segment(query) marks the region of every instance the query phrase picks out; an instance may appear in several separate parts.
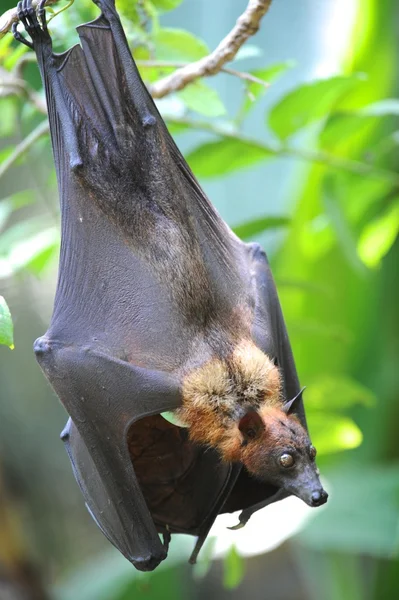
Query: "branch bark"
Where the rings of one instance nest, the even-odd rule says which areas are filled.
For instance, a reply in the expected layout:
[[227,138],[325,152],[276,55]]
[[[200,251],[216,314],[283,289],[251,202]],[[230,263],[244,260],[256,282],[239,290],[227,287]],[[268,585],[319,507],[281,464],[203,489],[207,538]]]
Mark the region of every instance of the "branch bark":
[[[247,8],[239,18],[233,28],[212,53],[202,59],[184,66],[150,86],[150,92],[154,98],[161,98],[175,91],[180,90],[197,79],[206,76],[212,76],[223,70],[247,80],[252,81],[256,80],[249,74],[243,74],[224,67],[226,63],[231,61],[249,37],[253,36],[258,30],[262,19],[270,7],[272,0],[249,0]],[[17,9],[13,8],[9,10],[0,17],[0,39],[10,30],[14,22],[18,22]],[[46,7],[55,4],[59,0],[47,0]],[[37,6],[39,0],[33,0],[33,6]]]
[[222,69],[227,62],[231,61],[248,38],[252,36],[258,31],[262,17],[265,15],[269,8],[272,0],[249,0],[247,8],[239,18],[233,28],[212,53],[205,57],[178,70],[153,84],[150,89],[151,95],[155,98],[161,98],[174,91],[180,90],[200,77],[216,75]]

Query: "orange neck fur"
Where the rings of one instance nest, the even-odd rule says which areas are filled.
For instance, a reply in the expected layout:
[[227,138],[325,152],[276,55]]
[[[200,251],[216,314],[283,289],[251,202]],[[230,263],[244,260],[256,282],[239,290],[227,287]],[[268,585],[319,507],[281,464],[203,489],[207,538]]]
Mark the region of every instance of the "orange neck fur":
[[178,417],[190,428],[190,438],[195,442],[207,444],[218,449],[226,460],[239,460],[242,437],[238,428],[238,421],[248,409],[256,409],[265,419],[270,411],[281,412],[282,403],[280,374],[278,369],[266,354],[249,341],[242,341],[236,348],[232,355],[225,360],[214,358],[188,375],[183,382],[183,406],[178,411]]

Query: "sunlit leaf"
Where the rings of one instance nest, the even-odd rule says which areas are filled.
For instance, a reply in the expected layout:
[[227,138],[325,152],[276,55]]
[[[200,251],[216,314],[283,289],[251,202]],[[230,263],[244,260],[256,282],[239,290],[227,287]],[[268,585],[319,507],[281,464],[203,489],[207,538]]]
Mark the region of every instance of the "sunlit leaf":
[[210,117],[216,117],[225,114],[226,110],[216,90],[215,90],[200,80],[198,80],[187,86],[177,94],[184,102],[188,108],[200,114]]
[[357,248],[361,260],[370,268],[374,268],[379,266],[383,257],[386,255],[394,243],[399,233],[399,200],[381,215],[366,225],[360,236]]
[[363,438],[362,433],[358,426],[350,418],[337,413],[328,412],[328,403],[325,404],[326,409],[321,411],[307,410],[307,419],[313,443],[320,455],[333,453],[358,447],[361,443]]
[[368,134],[377,125],[379,121],[377,117],[367,115],[358,113],[339,113],[333,115],[329,118],[320,134],[319,138],[320,146],[324,149],[329,149],[333,148],[337,145],[341,145],[350,142],[355,144],[362,140],[362,137]]
[[187,427],[187,425],[181,421],[173,411],[168,411],[161,413],[161,415],[164,419],[170,423],[179,427]]
[[164,28],[157,31],[153,39],[156,55],[158,59],[172,61],[194,61],[206,56],[209,52],[207,45],[203,41],[192,34],[184,30],[168,28]]
[[309,221],[303,226],[299,234],[299,239],[301,250],[308,259],[317,260],[326,254],[332,247],[334,245],[335,239],[334,231],[329,220],[325,214],[320,214]]
[[[258,69],[250,71],[250,74],[267,83],[271,83],[274,81],[295,64],[291,61],[285,61],[287,62],[275,64],[263,69]],[[245,114],[253,107],[256,101],[266,93],[267,89],[265,86],[260,83],[254,82],[247,82],[246,92],[241,112]]]
[[0,344],[8,346],[12,349],[14,348],[13,333],[13,326],[11,314],[7,304],[3,296],[0,296]]
[[375,396],[370,390],[353,379],[347,376],[326,374],[319,377],[311,382],[311,383],[306,389],[306,405],[312,410],[318,409],[323,410],[327,407],[329,411],[338,410],[344,410],[351,407],[356,404],[362,404],[368,406],[372,406],[375,402]]
[[233,545],[225,557],[223,563],[223,584],[226,589],[233,589],[237,587],[241,582],[244,576],[245,570],[244,566],[244,562],[242,558],[239,554],[235,546]]
[[343,76],[338,76],[323,80],[320,80],[302,85],[289,93],[273,107],[269,114],[268,122],[272,130],[282,139],[286,139],[307,125],[323,117],[327,116],[337,103],[351,90],[358,85],[362,78],[358,76],[347,77]]
[[183,0],[151,0],[153,4],[158,10],[167,11],[174,9],[181,4]]
[[206,143],[198,147],[186,156],[187,160],[194,172],[199,177],[215,177],[238,170],[248,168],[255,164],[275,156],[273,152],[262,145],[233,138],[213,142]]
[[333,177],[326,177],[323,186],[322,192],[324,205],[326,214],[335,232],[337,240],[342,251],[351,266],[359,272],[363,272],[364,266],[360,260],[357,252],[355,236],[351,229],[350,224],[345,216],[340,203],[340,194],[336,184],[337,180]]
[[19,44],[12,53],[10,53],[4,61],[4,65],[6,69],[11,71],[20,58],[28,51],[28,49],[25,45],[21,44]]
[[270,229],[275,229],[288,226],[290,223],[290,218],[282,216],[270,216],[266,217],[252,220],[235,227],[233,229],[237,236],[243,239],[246,239]]

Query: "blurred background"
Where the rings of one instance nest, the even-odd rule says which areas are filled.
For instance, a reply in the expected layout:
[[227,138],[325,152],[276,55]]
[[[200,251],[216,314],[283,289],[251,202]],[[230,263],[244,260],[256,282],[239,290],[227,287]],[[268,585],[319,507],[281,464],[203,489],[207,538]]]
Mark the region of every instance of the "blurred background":
[[[154,574],[137,573],[108,543],[88,515],[59,437],[67,416],[41,373],[31,350],[34,339],[44,333],[50,318],[55,288],[59,242],[58,196],[46,120],[44,98],[37,67],[29,51],[6,34],[0,42],[0,294],[8,303],[14,324],[14,350],[5,303],[0,303],[0,434],[0,600],[118,600],[168,598],[198,600],[211,597],[254,600],[381,600],[394,597],[399,587],[399,473],[398,332],[399,116],[398,86],[399,6],[395,0],[274,0],[258,34],[247,43],[229,67],[256,76],[259,84],[224,72],[158,101],[160,109],[202,186],[227,222],[243,239],[261,241],[271,260],[302,384],[308,386],[304,396],[311,435],[330,500],[323,509],[311,510],[293,497],[256,514],[244,529],[234,533],[225,528],[238,522],[236,515],[221,516],[195,568],[186,564],[195,539],[175,535],[168,558]],[[196,60],[214,49],[246,7],[246,0],[119,0],[118,4],[134,55],[148,84],[157,80],[180,64]],[[49,24],[59,52],[77,41],[74,26],[97,15],[97,9],[87,0],[77,0]],[[15,5],[14,0],[1,0],[1,13]],[[68,5],[62,0],[54,10]]]

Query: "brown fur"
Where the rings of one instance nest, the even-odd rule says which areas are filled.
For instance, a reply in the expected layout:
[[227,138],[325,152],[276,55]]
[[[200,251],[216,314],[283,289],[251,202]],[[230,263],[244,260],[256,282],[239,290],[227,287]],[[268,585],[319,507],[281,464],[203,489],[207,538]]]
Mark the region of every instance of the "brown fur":
[[249,409],[256,409],[261,416],[265,426],[284,418],[291,419],[282,411],[281,382],[279,370],[273,363],[253,342],[245,340],[238,344],[232,354],[225,359],[214,358],[186,376],[183,385],[183,406],[178,412],[178,417],[190,428],[190,436],[193,441],[207,444],[218,449],[226,461],[244,461],[244,457],[249,460],[253,453],[258,453],[261,445],[266,451],[270,444],[276,444],[276,436],[262,436],[243,446],[243,436],[238,427],[240,420]]

